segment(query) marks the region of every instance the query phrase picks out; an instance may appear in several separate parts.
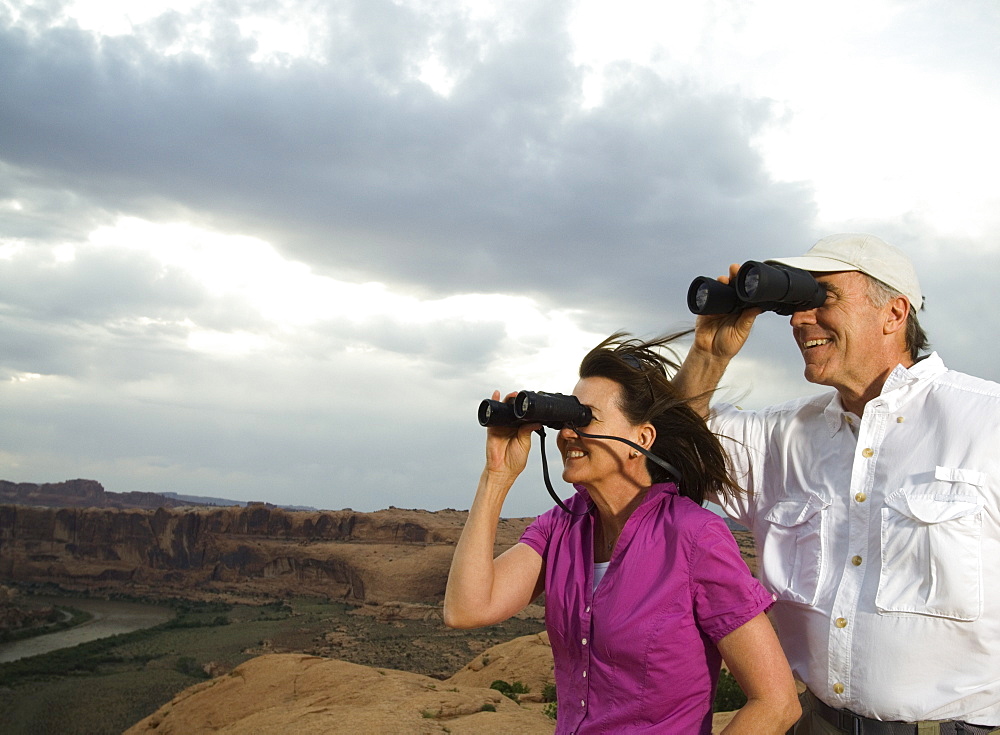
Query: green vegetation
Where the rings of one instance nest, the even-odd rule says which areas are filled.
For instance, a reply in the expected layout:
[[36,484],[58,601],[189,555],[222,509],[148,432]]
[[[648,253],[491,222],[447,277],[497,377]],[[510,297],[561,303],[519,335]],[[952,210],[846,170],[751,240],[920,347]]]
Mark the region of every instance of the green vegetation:
[[[264,652],[299,652],[333,657],[381,669],[400,669],[445,679],[470,661],[477,651],[519,636],[533,634],[543,629],[541,622],[513,620],[503,627],[479,631],[459,631],[446,628],[439,620],[381,620],[343,603],[304,597],[260,605],[122,598],[129,601],[172,606],[178,615],[162,625],[0,665],[0,720],[3,731],[25,735],[117,735],[153,712],[186,688],[206,679],[209,671],[223,673]],[[336,643],[326,639],[334,632]]]
[[548,703],[553,703],[557,701],[556,691],[556,687],[554,683],[550,682],[544,685],[542,691],[542,701]]
[[[252,656],[246,650],[262,637],[270,638],[275,632],[275,607],[221,605],[217,603],[167,602],[156,600],[154,604],[168,604],[178,612],[176,618],[159,626],[119,635],[0,665],[0,721],[4,722],[6,731],[29,735],[55,732],[89,734],[120,733],[171,699],[178,692],[207,677],[205,666],[209,661],[230,669]],[[230,618],[241,618],[242,625],[230,625]],[[291,611],[285,611],[280,622],[287,623]]]
[[17,629],[0,631],[0,643],[23,640],[71,628],[91,620],[93,616],[88,612],[71,607],[61,606],[55,606],[44,625],[40,625]]
[[526,685],[519,681],[511,683],[501,680],[495,680],[489,687],[500,692],[500,693],[516,702],[519,701],[517,695],[527,693],[530,691]]
[[10,687],[29,682],[43,681],[72,674],[94,673],[109,665],[120,664],[144,664],[163,655],[155,646],[143,645],[160,638],[167,632],[182,629],[213,627],[220,624],[221,616],[211,617],[204,611],[186,604],[178,607],[178,615],[170,621],[159,626],[105,638],[0,665],[0,687]]

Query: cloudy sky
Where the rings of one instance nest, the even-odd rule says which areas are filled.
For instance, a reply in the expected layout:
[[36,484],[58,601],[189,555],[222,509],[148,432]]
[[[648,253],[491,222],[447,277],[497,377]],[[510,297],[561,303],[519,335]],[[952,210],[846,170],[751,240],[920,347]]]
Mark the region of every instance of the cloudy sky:
[[[0,479],[41,483],[80,477],[98,480],[110,491],[165,491],[327,508],[468,508],[481,465],[483,433],[474,416],[480,399],[495,388],[571,391],[581,354],[616,328],[647,336],[692,325],[683,297],[693,276],[721,274],[731,262],[802,253],[820,236],[843,231],[870,231],[906,249],[918,266],[928,303],[921,321],[949,366],[998,380],[996,279],[1000,270],[1000,7],[995,0],[854,0],[819,4],[800,0],[183,0],[176,2],[125,0],[0,0]],[[725,382],[730,395],[754,407],[809,392],[784,318],[766,314]],[[532,515],[549,507],[536,452],[510,496],[505,515]]]

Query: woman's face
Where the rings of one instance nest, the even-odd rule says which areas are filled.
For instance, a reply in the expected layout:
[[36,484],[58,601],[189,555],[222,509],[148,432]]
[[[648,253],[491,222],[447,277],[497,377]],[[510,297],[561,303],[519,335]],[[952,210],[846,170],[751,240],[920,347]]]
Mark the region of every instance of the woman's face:
[[[564,461],[563,481],[591,486],[612,480],[620,480],[625,476],[630,448],[622,442],[581,438],[570,428],[564,428],[558,433],[557,443]],[[593,420],[589,425],[577,427],[585,433],[617,436],[638,442],[638,428],[629,423],[619,406],[621,387],[617,382],[602,377],[582,378],[573,390],[573,395],[592,410]]]

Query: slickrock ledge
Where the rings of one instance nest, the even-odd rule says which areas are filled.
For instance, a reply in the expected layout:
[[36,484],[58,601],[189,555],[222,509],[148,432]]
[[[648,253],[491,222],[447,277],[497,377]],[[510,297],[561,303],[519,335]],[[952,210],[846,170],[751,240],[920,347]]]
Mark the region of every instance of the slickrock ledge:
[[292,654],[272,654],[251,659],[224,676],[197,685],[180,693],[170,702],[126,731],[125,735],[186,735],[197,732],[212,732],[224,735],[245,735],[284,732],[303,734],[358,733],[471,734],[550,735],[555,723],[537,708],[524,707],[490,688],[452,684],[413,673],[358,665],[339,660]]
[[[552,657],[546,632],[517,638],[490,648],[446,681],[403,671],[357,665],[340,660],[297,654],[268,654],[250,660],[225,675],[186,689],[157,711],[128,729],[123,735],[189,735],[200,731],[225,735],[261,735],[282,732],[380,735],[448,733],[455,735],[552,735],[556,722],[544,714],[540,693],[554,680]],[[520,704],[487,687],[496,680],[527,685],[529,692],[519,696]],[[736,713],[717,713],[713,719],[713,732],[720,733]]]

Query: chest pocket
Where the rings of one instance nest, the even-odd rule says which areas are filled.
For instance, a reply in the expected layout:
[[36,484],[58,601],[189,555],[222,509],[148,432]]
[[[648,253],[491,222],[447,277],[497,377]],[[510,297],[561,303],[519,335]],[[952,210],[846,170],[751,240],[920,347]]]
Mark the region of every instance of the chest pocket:
[[764,515],[761,569],[764,585],[782,600],[808,605],[815,604],[824,565],[824,550],[822,540],[826,511],[830,504],[816,495],[809,493],[801,498],[781,500]]
[[983,596],[981,539],[984,499],[979,489],[985,482],[985,475],[976,471],[938,467],[935,472],[935,481],[926,485],[896,490],[887,496],[881,512],[881,568],[875,606],[881,614],[913,613],[965,621],[975,621],[981,613]]

